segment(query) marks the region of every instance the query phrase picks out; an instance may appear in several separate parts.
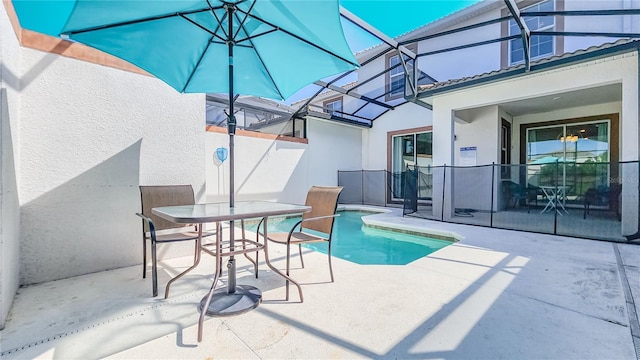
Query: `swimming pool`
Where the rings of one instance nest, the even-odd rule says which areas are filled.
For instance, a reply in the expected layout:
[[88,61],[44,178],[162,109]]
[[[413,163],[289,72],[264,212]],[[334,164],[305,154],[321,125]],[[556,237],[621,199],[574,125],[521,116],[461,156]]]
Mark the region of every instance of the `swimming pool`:
[[[423,236],[374,228],[363,225],[361,217],[373,214],[369,211],[339,211],[340,216],[336,218],[332,243],[332,256],[363,265],[404,265],[438,250],[452,243],[451,241],[436,239]],[[269,218],[269,231],[288,232],[295,223],[301,219],[297,218]],[[304,247],[327,254],[328,247],[326,243],[304,244]]]

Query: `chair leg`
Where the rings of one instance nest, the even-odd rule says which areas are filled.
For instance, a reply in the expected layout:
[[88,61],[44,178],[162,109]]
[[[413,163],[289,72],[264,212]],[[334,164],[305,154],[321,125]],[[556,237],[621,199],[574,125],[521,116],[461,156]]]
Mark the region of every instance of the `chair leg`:
[[[287,244],[286,265],[286,278],[287,276],[286,285],[286,294],[285,301],[289,301],[289,288],[290,282],[288,278],[289,278],[290,272],[290,244]],[[297,286],[300,300],[301,304],[304,300],[302,290],[300,284],[293,280],[290,280]]]
[[583,219],[586,219],[586,216],[588,212],[589,208],[589,203],[586,203],[584,204]]
[[304,262],[302,253],[302,249],[301,244],[298,244],[299,251],[299,255],[301,263],[301,267],[304,268]]
[[146,236],[143,231],[143,257],[142,268],[143,266],[142,275],[143,279],[146,278],[146,268],[147,258],[146,239],[147,241]]
[[[286,261],[286,276],[289,277],[290,273],[290,244],[287,244]],[[285,301],[288,301],[289,299],[289,282],[290,281],[286,280],[286,294]]]
[[334,282],[334,277],[332,269],[331,251],[331,241],[329,241],[328,246],[328,258],[329,268],[330,272],[331,282]]
[[155,241],[152,240],[151,244],[152,266],[152,281],[153,297],[155,297],[158,295],[157,274],[157,262],[156,245]]

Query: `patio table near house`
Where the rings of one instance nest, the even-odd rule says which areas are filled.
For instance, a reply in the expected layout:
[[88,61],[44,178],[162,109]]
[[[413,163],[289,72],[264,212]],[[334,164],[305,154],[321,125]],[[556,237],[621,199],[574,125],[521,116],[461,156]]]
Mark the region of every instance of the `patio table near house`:
[[557,186],[540,186],[540,188],[547,199],[547,203],[541,212],[542,213],[553,210],[557,211],[558,214],[562,215],[560,209],[567,213],[568,213],[564,205],[566,198],[566,194],[568,186],[559,185]]
[[[267,237],[267,220],[269,216],[300,214],[312,210],[309,206],[263,201],[245,201],[236,203],[232,208],[229,203],[213,203],[177,206],[158,207],[152,209],[153,214],[175,223],[188,224],[195,224],[216,223],[219,230],[221,222],[230,221],[233,227],[233,221],[257,218],[264,218],[264,236]],[[268,245],[266,241],[263,245],[257,241],[243,239],[239,241],[252,243],[254,247],[237,249],[234,243],[239,239],[230,239],[228,248],[222,251],[221,246],[222,239],[218,230],[215,255],[217,267],[221,265],[221,259],[224,255],[229,257],[229,268],[227,287],[216,290],[215,286],[219,272],[218,267],[211,289],[200,303],[202,320],[205,313],[209,315],[225,316],[238,314],[248,311],[257,307],[261,301],[261,291],[255,287],[244,285],[236,285],[236,276],[234,262],[234,255],[264,250],[266,263],[272,270],[286,279],[290,280],[288,276],[271,265],[268,260]],[[198,245],[202,246],[201,238],[198,238]],[[199,341],[201,336],[199,331]]]
[[[235,206],[230,207],[228,203],[215,203],[160,207],[151,210],[154,214],[175,223],[196,224],[215,223],[219,225],[221,222],[257,218],[266,218],[273,216],[295,214],[300,214],[312,210],[309,206],[263,201],[248,201],[244,202],[236,202]],[[242,303],[234,302],[227,305],[231,307],[219,307],[218,302],[224,303],[226,295],[233,297],[244,295],[249,291],[252,299],[256,293],[250,286],[236,286],[235,279],[235,272],[230,272],[227,289],[220,297],[214,297],[207,311],[209,315],[232,315],[250,309],[241,309]],[[229,250],[230,262],[234,261],[234,241],[231,241]],[[251,251],[261,250],[269,245],[260,245]],[[287,276],[274,268],[277,273],[286,278]],[[265,221],[265,237],[267,233],[267,221]],[[258,296],[257,302],[261,295],[256,288]],[[220,242],[220,235],[216,241]]]

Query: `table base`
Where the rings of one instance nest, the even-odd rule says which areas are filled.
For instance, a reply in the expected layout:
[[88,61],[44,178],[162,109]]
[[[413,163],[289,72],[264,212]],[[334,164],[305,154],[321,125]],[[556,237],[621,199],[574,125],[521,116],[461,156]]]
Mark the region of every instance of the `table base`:
[[[262,300],[261,291],[255,287],[247,285],[237,285],[235,293],[229,293],[226,287],[215,290],[210,303],[206,312],[206,315],[213,316],[230,316],[244,313],[249,311],[258,307]],[[208,296],[204,296],[199,305],[199,309],[201,313]]]

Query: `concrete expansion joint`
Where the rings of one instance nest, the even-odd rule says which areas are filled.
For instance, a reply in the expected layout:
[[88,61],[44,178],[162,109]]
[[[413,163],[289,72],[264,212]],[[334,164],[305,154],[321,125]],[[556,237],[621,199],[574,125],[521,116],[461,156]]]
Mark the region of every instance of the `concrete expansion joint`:
[[528,296],[524,296],[519,294],[511,293],[517,295],[522,296],[530,300],[539,302],[546,305],[558,308],[563,310],[568,311],[584,316],[617,325],[627,328],[630,326],[626,324],[615,320],[587,313],[567,307],[559,305],[555,303],[549,302],[534,297]]
[[617,244],[612,244],[615,255],[618,268],[618,271],[625,298],[629,320],[629,325],[635,350],[637,359],[640,359],[640,322],[636,310],[636,306],[626,273],[625,267]]
[[140,310],[121,315],[107,320],[82,327],[72,331],[65,332],[43,339],[32,342],[15,348],[0,352],[0,358],[27,349],[75,334],[109,324],[123,319],[132,317],[137,315],[141,315],[147,312],[164,306],[170,304],[185,300],[189,298],[195,297],[195,294],[190,294],[179,297],[173,299],[155,303]]
[[260,355],[235,331],[234,331],[228,323],[224,320],[220,321],[224,327],[233,334],[238,341],[244,345],[245,349],[252,353],[255,357],[257,359],[261,359]]

